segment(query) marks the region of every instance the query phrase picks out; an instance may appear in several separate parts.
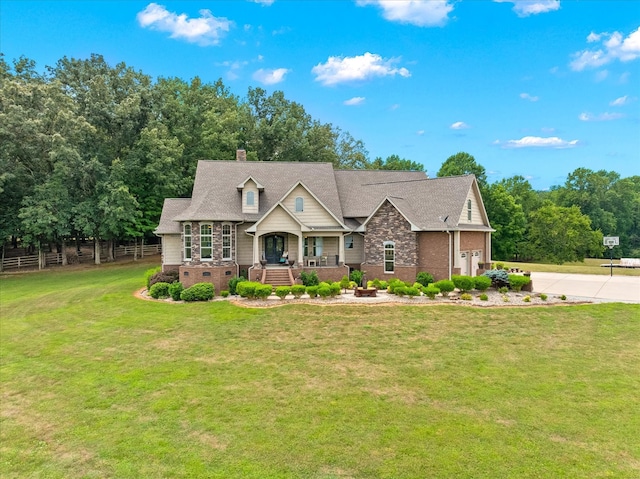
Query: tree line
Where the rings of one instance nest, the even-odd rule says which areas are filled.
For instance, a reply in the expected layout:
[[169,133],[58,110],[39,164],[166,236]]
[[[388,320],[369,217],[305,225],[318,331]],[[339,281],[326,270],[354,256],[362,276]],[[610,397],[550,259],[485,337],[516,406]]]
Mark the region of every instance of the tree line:
[[[300,104],[287,100],[280,90],[269,95],[262,88],[249,88],[244,99],[232,94],[221,80],[205,84],[197,77],[188,82],[178,78],[155,79],[122,63],[111,67],[100,54],[86,59],[63,58],[40,73],[32,60],[23,57],[9,63],[0,55],[0,245],[19,242],[39,248],[53,244],[64,254],[71,238],[92,238],[96,243],[150,238],[158,222],[165,197],[190,197],[197,163],[200,159],[234,160],[237,148],[246,149],[248,160],[329,162],[339,169],[388,169],[425,171],[422,164],[393,155],[371,160],[363,142],[338,127],[312,118]],[[483,168],[468,154],[458,154],[446,161],[437,175],[475,173],[481,185],[494,233],[494,256],[501,259],[526,258],[567,260],[566,255],[541,256],[534,245],[551,226],[542,224],[558,213],[563,220],[552,231],[566,229],[567,212],[548,208],[569,208],[579,218],[587,217],[591,234],[586,240],[589,246],[576,248],[576,254],[598,256],[603,250],[595,244],[598,232],[616,231],[626,252],[638,251],[638,207],[640,194],[638,177],[622,179],[614,172],[574,172],[565,185],[549,192],[535,192],[521,176],[489,185]],[[98,246],[95,262],[101,262]]]

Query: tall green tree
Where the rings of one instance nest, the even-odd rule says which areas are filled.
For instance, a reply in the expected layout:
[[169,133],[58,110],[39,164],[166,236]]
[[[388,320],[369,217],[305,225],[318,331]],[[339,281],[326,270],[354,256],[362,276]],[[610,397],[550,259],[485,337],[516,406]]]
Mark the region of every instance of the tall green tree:
[[383,161],[381,157],[377,157],[371,162],[370,169],[389,170],[412,171],[424,171],[424,165],[414,161],[402,158],[395,154],[389,156]]
[[482,192],[488,186],[486,172],[485,168],[477,162],[473,156],[465,152],[459,152],[446,159],[437,173],[437,177],[454,176],[469,174],[474,174]]
[[508,193],[505,187],[499,183],[493,183],[488,187],[484,196],[484,202],[490,222],[495,231],[492,235],[492,257],[501,260],[509,260],[518,259],[520,249],[524,240],[527,225],[527,221],[521,205],[517,203],[514,197]]

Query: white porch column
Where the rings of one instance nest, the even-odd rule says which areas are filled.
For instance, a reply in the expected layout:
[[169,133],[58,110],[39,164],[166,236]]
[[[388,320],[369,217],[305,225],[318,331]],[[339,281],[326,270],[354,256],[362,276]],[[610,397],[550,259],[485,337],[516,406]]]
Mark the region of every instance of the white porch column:
[[258,264],[260,259],[259,250],[259,237],[257,231],[255,234],[254,232],[253,243],[253,265],[254,265]]
[[454,264],[454,268],[460,268],[460,231],[454,231],[454,246],[453,250]]
[[339,238],[339,252],[338,265],[339,265],[345,262],[345,246],[344,248],[345,240],[345,235],[341,234]]
[[492,248],[491,241],[491,233],[485,233],[485,250],[484,254],[485,258],[485,263],[490,263],[492,262],[491,255]]
[[297,255],[298,262],[298,266],[303,268],[304,264],[304,241],[302,233],[298,236],[298,257]]

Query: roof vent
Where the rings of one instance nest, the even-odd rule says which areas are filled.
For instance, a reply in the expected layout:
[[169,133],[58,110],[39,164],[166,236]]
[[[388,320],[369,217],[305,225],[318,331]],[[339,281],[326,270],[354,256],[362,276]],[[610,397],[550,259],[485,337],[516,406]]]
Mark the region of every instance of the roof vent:
[[246,150],[242,149],[238,149],[236,152],[236,161],[246,161]]

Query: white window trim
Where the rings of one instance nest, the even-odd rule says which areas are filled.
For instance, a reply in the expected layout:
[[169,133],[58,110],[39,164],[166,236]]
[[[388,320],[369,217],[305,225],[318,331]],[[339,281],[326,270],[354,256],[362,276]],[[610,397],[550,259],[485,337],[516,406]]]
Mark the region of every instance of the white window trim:
[[[223,223],[221,228],[222,244],[222,260],[232,260],[232,233],[233,231],[231,223]],[[227,256],[224,255],[225,248],[224,244],[225,236],[229,236],[229,246],[228,244],[229,255]],[[224,233],[225,226],[229,226],[229,231],[228,235]]]
[[[199,233],[200,231],[200,261],[203,262],[209,262],[213,261],[213,224],[208,222],[204,223],[201,223],[199,227],[200,228]],[[211,234],[209,235],[205,235],[211,238],[211,244],[209,247],[211,250],[211,257],[209,258],[203,258],[202,256],[203,244],[202,237],[203,239],[202,231],[202,227],[208,225],[211,229]]]
[[354,242],[355,244],[354,236],[352,235],[346,235],[345,238],[345,249],[354,249]]
[[[383,270],[384,274],[395,274],[395,242],[391,241],[385,241],[383,244]],[[393,269],[391,271],[387,271],[386,266],[389,261],[386,258],[387,245],[388,246],[392,246],[393,255],[393,259],[394,260],[390,261]]]
[[[185,223],[183,226],[183,250],[182,252],[184,261],[191,261],[193,256],[193,241],[192,243],[193,235],[192,223]],[[189,240],[189,247],[188,247],[190,254],[188,257],[186,254],[187,249],[186,242],[187,237]],[[185,233],[185,229],[188,225],[190,231],[188,235]]]
[[[295,198],[295,212],[304,212],[304,198],[300,196],[299,196]],[[300,205],[300,209],[299,207]]]
[[247,191],[246,194],[246,206],[255,206],[255,193],[252,191]]

